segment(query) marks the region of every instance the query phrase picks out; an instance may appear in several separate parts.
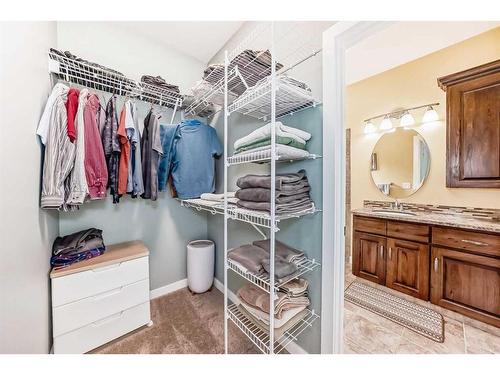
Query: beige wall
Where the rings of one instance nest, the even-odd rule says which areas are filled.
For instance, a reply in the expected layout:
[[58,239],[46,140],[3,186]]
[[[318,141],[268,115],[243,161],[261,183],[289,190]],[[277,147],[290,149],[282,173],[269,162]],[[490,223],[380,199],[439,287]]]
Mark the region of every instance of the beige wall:
[[[437,85],[436,78],[495,60],[500,58],[500,27],[490,31],[385,72],[356,83],[347,87],[347,124],[352,133],[351,143],[352,177],[351,183],[352,193],[351,203],[353,209],[361,207],[364,199],[381,200],[392,200],[381,193],[372,182],[370,174],[370,158],[372,150],[381,134],[363,135],[363,120],[382,113],[434,102],[442,103],[436,108],[442,121],[414,127],[423,137],[430,148],[431,162],[429,177],[420,190],[410,197],[403,199],[407,202],[493,208],[500,209],[500,189],[455,189],[445,188],[446,175],[445,154],[446,150],[445,103],[445,94]],[[415,116],[418,124],[423,113],[419,112],[419,116]]]

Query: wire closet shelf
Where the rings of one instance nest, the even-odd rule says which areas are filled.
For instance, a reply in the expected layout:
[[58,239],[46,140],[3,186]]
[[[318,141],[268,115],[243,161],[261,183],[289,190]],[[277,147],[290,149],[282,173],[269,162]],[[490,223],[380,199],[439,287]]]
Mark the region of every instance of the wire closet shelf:
[[298,323],[278,337],[275,337],[274,342],[273,349],[270,348],[270,342],[269,333],[258,326],[244,314],[241,311],[236,304],[231,304],[227,310],[229,319],[253,342],[262,353],[267,354],[278,354],[283,352],[292,342],[296,342],[302,333],[313,325],[313,324],[319,317],[314,310],[306,310],[306,314]]
[[[271,150],[269,149],[264,150],[252,152],[241,154],[236,154],[227,158],[227,165],[229,166],[250,163],[260,163],[262,164],[271,162]],[[284,156],[278,154],[276,157],[276,162],[292,162],[302,160],[314,160],[321,157],[320,155],[310,154],[305,157],[292,158]]]
[[[269,229],[272,227],[271,219],[271,215],[264,211],[258,211],[245,209],[237,207],[234,205],[229,205],[227,211],[228,216],[230,219]],[[193,209],[197,211],[205,211],[214,215],[220,214],[224,215],[224,203],[213,204],[201,199],[178,199],[181,206]],[[301,210],[291,213],[283,214],[275,216],[275,225],[276,231],[279,231],[278,223],[284,220],[303,217],[302,216],[315,214],[322,211],[313,205],[311,208]]]
[[[272,61],[274,61],[277,75],[280,79],[280,90],[276,104],[277,118],[285,116],[317,105],[321,102],[314,98],[310,91],[294,86],[295,79],[287,79],[287,73],[303,62],[318,55],[321,51],[321,46],[314,42],[314,36],[300,28],[297,22],[282,28],[277,37],[286,44],[295,46],[284,50],[275,49],[275,53],[278,57],[274,60],[270,52],[271,46],[269,39],[271,28],[268,24],[259,24],[228,54],[229,58],[227,86],[229,104],[238,103],[230,108],[230,112],[237,111],[261,119],[267,119],[270,115],[270,108],[265,102],[269,103],[269,92],[271,84],[266,78],[270,77],[272,69]],[[192,89],[194,98],[193,102],[186,108],[186,114],[193,116],[201,114],[212,105],[222,108],[224,101],[224,63],[210,65],[205,71],[203,79],[196,83]],[[250,105],[255,100],[259,100],[252,108],[242,108]],[[251,46],[259,46],[253,50]]]
[[115,71],[76,58],[72,58],[50,51],[48,52],[49,65],[49,72],[54,73],[59,79],[96,90],[110,93],[122,96],[127,96],[134,97],[140,100],[167,107],[174,109],[174,113],[182,105],[183,97],[180,93],[161,87],[133,80]]

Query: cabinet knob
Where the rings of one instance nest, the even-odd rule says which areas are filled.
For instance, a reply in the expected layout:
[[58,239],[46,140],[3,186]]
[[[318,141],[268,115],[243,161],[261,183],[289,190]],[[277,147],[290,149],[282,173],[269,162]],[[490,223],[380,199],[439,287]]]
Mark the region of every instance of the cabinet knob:
[[438,272],[439,268],[439,261],[437,257],[434,260],[434,271],[437,272]]

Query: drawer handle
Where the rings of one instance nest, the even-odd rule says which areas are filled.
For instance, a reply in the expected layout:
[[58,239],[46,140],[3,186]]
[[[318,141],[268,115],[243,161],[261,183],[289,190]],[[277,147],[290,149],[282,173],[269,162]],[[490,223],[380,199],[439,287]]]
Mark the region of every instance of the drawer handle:
[[479,246],[489,246],[489,244],[487,243],[482,242],[478,241],[464,239],[460,240],[465,243],[471,244]]
[[384,247],[382,244],[380,247],[380,257],[383,258],[384,254]]
[[96,300],[100,300],[108,297],[113,295],[121,293],[124,287],[123,286],[118,288],[105,292],[94,296],[93,299]]
[[109,266],[101,267],[93,269],[91,270],[94,272],[102,272],[106,271],[120,267],[122,263],[121,262],[119,263],[113,264]]
[[434,260],[434,271],[437,273],[439,269],[439,261],[437,257]]
[[110,322],[117,319],[121,318],[122,314],[123,316],[124,311],[118,313],[100,320],[93,323],[92,322],[92,326],[96,327],[101,326]]
[[388,251],[389,249],[389,259],[392,260],[392,247],[389,247]]

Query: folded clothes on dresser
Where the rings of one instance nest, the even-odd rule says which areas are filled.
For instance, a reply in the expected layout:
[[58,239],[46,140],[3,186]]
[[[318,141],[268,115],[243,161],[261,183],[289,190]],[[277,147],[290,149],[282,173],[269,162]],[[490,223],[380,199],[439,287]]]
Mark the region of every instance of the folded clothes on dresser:
[[50,262],[54,268],[62,268],[83,260],[98,256],[104,253],[105,247],[102,236],[102,230],[94,228],[89,228],[89,229],[81,231],[62,237],[57,237],[52,246],[52,256]]

